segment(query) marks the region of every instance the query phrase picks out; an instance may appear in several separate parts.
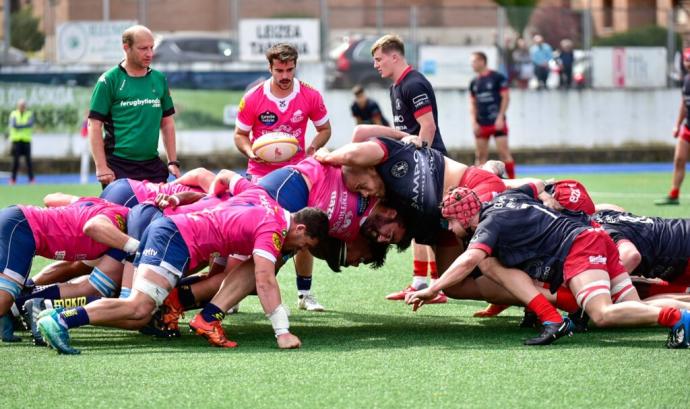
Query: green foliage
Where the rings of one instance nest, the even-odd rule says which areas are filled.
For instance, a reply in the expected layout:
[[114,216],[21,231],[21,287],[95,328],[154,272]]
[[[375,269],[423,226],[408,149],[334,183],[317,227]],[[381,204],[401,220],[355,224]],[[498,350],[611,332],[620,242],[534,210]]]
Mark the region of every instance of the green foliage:
[[[79,125],[80,115],[77,106],[64,106],[60,107],[52,106],[37,106],[30,109],[34,115],[34,130],[55,130],[59,129],[66,130],[76,130]],[[15,108],[2,108],[0,111],[0,133],[6,134],[9,121],[9,115]]]
[[32,52],[42,49],[45,41],[45,34],[39,30],[39,19],[34,17],[32,7],[28,6],[23,8],[18,11],[11,14],[11,19],[10,23],[11,31],[11,45],[21,50]]
[[[614,34],[610,36],[597,38],[593,43],[594,46],[608,46],[613,47],[636,46],[655,46],[666,47],[668,31],[666,28],[652,25],[633,29],[628,31]],[[676,33],[676,44],[679,50],[682,46],[682,40],[680,35]]]
[[530,20],[530,18],[535,7],[539,2],[539,0],[494,0],[495,3],[500,6],[505,8],[508,21],[512,28],[520,35],[522,35]]

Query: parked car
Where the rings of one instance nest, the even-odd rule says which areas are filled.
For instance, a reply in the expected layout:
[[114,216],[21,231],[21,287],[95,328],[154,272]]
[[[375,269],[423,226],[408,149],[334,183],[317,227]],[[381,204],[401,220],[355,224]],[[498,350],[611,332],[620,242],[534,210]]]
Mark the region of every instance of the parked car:
[[233,39],[222,36],[210,34],[175,34],[162,37],[156,44],[154,48],[154,62],[159,63],[169,63],[218,62],[232,62],[238,60],[238,49],[237,44]]
[[[387,79],[382,79],[377,71],[373,66],[373,60],[371,54],[371,47],[379,37],[366,37],[364,38],[345,38],[343,42],[334,47],[329,54],[330,59],[327,66],[327,72],[326,77],[327,85],[331,88],[350,88],[357,84],[361,84],[365,87],[387,87],[392,83]],[[406,55],[408,62],[414,65],[416,58],[416,48],[406,44]]]

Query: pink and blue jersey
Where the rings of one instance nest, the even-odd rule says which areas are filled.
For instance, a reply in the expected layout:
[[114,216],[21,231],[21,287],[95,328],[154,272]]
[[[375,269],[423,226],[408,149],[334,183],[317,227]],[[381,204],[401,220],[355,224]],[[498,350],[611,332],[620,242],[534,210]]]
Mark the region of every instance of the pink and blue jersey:
[[173,215],[169,217],[177,227],[188,248],[190,257],[189,271],[209,260],[210,255],[219,254],[222,258],[232,254],[255,255],[263,257],[275,263],[279,257],[289,228],[290,214],[280,207],[264,190],[256,188],[248,190],[228,200],[220,202],[217,206],[193,213]]
[[368,217],[378,200],[374,198],[366,198],[358,193],[351,192],[346,187],[340,166],[323,165],[313,158],[308,158],[295,165],[291,166],[308,179],[311,185],[307,206],[318,208],[326,212],[329,222],[329,236],[351,243],[357,236],[361,225]]
[[196,192],[205,193],[201,188],[194,186],[188,186],[177,183],[155,183],[144,180],[145,181],[140,181],[132,179],[127,179],[127,180],[139,203],[154,199],[159,193],[170,195],[183,192]]
[[101,215],[106,217],[117,227],[122,231],[126,231],[126,220],[129,208],[109,202],[100,198],[84,197],[70,205],[54,208],[46,208],[22,205],[18,206],[26,218],[32,231],[36,246],[36,254],[50,259],[74,261],[79,260],[92,260],[98,258],[110,248],[105,245],[97,242],[86,235],[83,231],[85,223],[92,218]]
[[296,79],[294,81],[293,93],[281,99],[274,96],[270,91],[271,80],[269,79],[258,85],[246,93],[240,102],[236,126],[246,132],[250,132],[250,142],[267,133],[279,131],[290,134],[298,140],[300,148],[295,156],[290,161],[274,164],[249,161],[247,172],[252,175],[261,177],[274,170],[287,165],[298,164],[305,156],[305,136],[308,120],[312,121],[316,127],[323,125],[329,121],[328,113],[320,93],[310,86]]

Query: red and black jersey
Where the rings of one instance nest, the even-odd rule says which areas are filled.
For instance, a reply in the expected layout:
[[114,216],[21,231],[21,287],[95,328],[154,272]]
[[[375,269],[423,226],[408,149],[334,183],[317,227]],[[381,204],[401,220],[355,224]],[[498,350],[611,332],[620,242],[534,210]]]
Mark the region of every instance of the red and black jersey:
[[507,77],[495,71],[489,70],[486,74],[475,77],[470,83],[469,89],[476,108],[476,120],[479,125],[493,125],[495,122],[499,113],[502,100],[501,92],[508,89]]
[[480,220],[468,247],[482,250],[491,256],[497,257],[504,266],[521,268],[532,277],[541,281],[551,283],[551,288],[558,288],[563,281],[562,268],[574,240],[580,233],[591,227],[576,218],[567,216],[547,208],[538,200],[536,188],[531,184],[505,191],[483,205],[480,214]]
[[690,256],[690,219],[668,219],[657,217],[649,217],[639,216],[626,212],[619,212],[612,210],[603,210],[594,214],[591,218],[603,227],[614,241],[628,240],[636,247],[642,259],[639,265],[631,274],[653,278],[661,278],[667,280],[671,280],[683,272]]
[[420,126],[416,118],[429,112],[433,112],[433,117],[436,124],[436,130],[431,148],[438,150],[444,155],[448,155],[440,132],[440,127],[438,121],[438,113],[434,90],[428,80],[419,72],[408,67],[403,73],[396,83],[390,89],[390,97],[392,106],[394,127],[399,130],[414,135],[419,135]]

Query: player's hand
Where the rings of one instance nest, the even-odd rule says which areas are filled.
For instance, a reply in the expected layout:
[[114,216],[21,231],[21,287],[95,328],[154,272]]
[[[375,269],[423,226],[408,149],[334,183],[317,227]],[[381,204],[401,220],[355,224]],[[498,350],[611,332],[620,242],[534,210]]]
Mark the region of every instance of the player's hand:
[[680,132],[680,128],[679,126],[675,126],[673,129],[673,137],[676,138],[678,137]]
[[265,161],[259,157],[251,150],[250,150],[247,152],[247,156],[249,160],[259,163],[265,163]]
[[290,332],[277,336],[277,341],[279,349],[293,349],[300,348],[301,344],[301,340]]
[[495,129],[498,130],[503,130],[505,127],[505,121],[503,116],[500,116],[496,119],[495,124]]
[[408,143],[413,144],[418,147],[422,147],[423,143],[421,136],[417,135],[409,135],[400,140],[404,143]]
[[313,155],[314,159],[315,159],[321,163],[329,164],[328,159],[330,152],[327,148],[323,147],[322,147],[315,151]]
[[438,295],[438,291],[433,291],[429,286],[428,288],[410,293],[406,294],[405,299],[406,304],[413,305],[413,311],[415,311],[421,307],[425,302],[434,298]]
[[178,166],[173,164],[169,165],[168,166],[168,170],[175,178],[179,178],[181,176],[181,172]]
[[306,153],[307,156],[313,156],[317,150],[317,148],[312,145],[307,148],[305,153]]
[[100,183],[103,185],[107,185],[114,181],[115,179],[115,175],[113,170],[107,166],[104,166],[106,167],[96,169],[96,173],[99,184]]
[[162,210],[168,208],[175,209],[179,204],[179,199],[173,195],[169,195],[162,193],[158,193],[154,200],[154,202],[158,208]]

